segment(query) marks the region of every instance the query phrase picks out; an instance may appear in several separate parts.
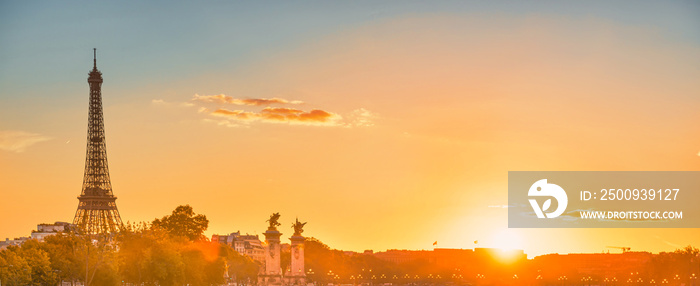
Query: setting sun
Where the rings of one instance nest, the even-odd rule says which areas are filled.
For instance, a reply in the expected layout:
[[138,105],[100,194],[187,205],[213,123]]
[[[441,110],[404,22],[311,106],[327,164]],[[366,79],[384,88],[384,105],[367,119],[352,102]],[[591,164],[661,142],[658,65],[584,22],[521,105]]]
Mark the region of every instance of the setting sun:
[[504,250],[503,254],[508,253],[508,250],[522,249],[525,244],[521,235],[519,229],[503,229],[498,231],[495,235],[491,236],[492,246],[487,241],[484,245],[497,248]]

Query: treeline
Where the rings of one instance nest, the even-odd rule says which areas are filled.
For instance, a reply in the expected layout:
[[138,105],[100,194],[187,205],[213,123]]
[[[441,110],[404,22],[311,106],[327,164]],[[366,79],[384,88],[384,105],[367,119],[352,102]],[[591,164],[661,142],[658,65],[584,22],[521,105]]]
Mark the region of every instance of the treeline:
[[[481,260],[479,265],[475,265],[473,260],[465,260],[458,257],[437,261],[426,256],[422,256],[402,263],[395,263],[380,259],[371,254],[362,254],[358,253],[348,254],[340,250],[332,249],[321,241],[313,238],[307,238],[305,245],[305,264],[308,279],[321,285],[331,284],[370,284],[374,285],[388,283],[396,285],[423,284],[443,285],[447,283],[462,284],[474,280],[475,268],[483,268],[487,262]],[[520,266],[518,265],[499,263],[495,263],[486,266],[502,272]],[[287,264],[288,253],[282,253],[282,263],[283,269]]]
[[[348,255],[340,250],[332,249],[322,242],[314,238],[307,238],[304,245],[305,255],[305,267],[307,271],[307,276],[311,281],[324,283],[341,282],[351,283],[349,277],[365,274],[363,277],[368,281],[374,273],[379,277],[383,274],[387,275],[404,271],[405,265],[400,265],[379,259],[372,255],[356,254],[358,255]],[[289,256],[289,253],[282,253],[282,267],[286,268],[288,264],[285,258]],[[361,278],[355,281],[359,283]]]
[[214,285],[223,284],[227,278],[237,282],[251,282],[256,279],[259,265],[249,258],[239,254],[227,245],[209,242],[203,235],[208,226],[208,221],[204,215],[194,213],[191,206],[178,206],[169,216],[154,220],[152,223],[128,224],[119,232],[108,236],[90,236],[73,233],[62,233],[44,238],[44,243],[33,240],[28,241],[19,246],[11,246],[0,252],[0,285],[56,285],[60,282],[80,282],[89,285],[120,285],[124,282],[142,285]]
[[[120,285],[124,282],[136,285],[220,285],[226,282],[235,282],[239,285],[256,285],[260,265],[247,256],[239,254],[228,245],[210,242],[202,235],[209,225],[206,216],[194,213],[191,206],[178,206],[170,215],[149,223],[127,224],[117,233],[107,236],[91,236],[72,233],[61,233],[47,237],[41,242],[30,240],[19,246],[11,246],[0,252],[0,285],[57,285],[60,281],[84,283],[88,285]],[[504,263],[496,257],[441,257],[437,259],[422,258],[398,264],[381,260],[373,255],[349,254],[331,248],[315,238],[307,238],[304,247],[307,279],[322,285],[329,283],[338,284],[384,283],[407,284],[425,283],[440,284],[450,283],[461,284],[469,283],[503,285],[523,285],[555,283],[560,275],[577,280],[584,278],[577,274],[579,265],[572,264],[544,265],[535,259]],[[623,274],[634,273],[635,278],[660,281],[675,279],[688,283],[700,269],[700,250],[689,246],[676,251],[659,253],[644,263],[628,265]],[[291,254],[287,251],[281,254],[281,264],[283,271],[289,270]],[[604,282],[605,276],[592,273],[584,277]],[[630,277],[618,275],[620,279]]]
[[[567,259],[568,255],[556,255],[557,260],[546,261],[540,260],[505,260],[496,253],[492,256],[460,255],[446,256],[424,255],[403,263],[394,263],[382,260],[370,254],[347,254],[342,251],[333,249],[313,238],[308,238],[305,244],[305,263],[308,279],[321,285],[334,284],[377,284],[390,283],[397,285],[426,284],[443,285],[447,284],[462,285],[474,284],[479,285],[557,285],[562,282],[560,276],[571,282],[592,282],[572,285],[602,284],[606,281],[622,281],[642,279],[646,283],[668,281],[696,285],[700,280],[700,249],[690,246],[670,252],[663,252],[646,256],[648,260],[619,260],[626,254],[591,254],[590,261],[575,260]],[[289,264],[289,253],[282,253],[282,265],[285,269]],[[599,267],[606,264],[615,269],[622,269],[617,273],[612,273],[608,267]],[[614,265],[616,261],[625,261],[625,265]],[[600,262],[598,265],[590,265],[591,261]],[[590,269],[598,267],[594,272]]]
[[685,248],[679,249],[672,252],[662,252],[655,256],[649,261],[644,269],[644,274],[650,278],[657,278],[665,277],[672,280],[676,279],[681,281],[685,281],[695,283],[694,285],[700,285],[700,284],[697,280],[700,275],[700,249],[690,246],[686,246]]

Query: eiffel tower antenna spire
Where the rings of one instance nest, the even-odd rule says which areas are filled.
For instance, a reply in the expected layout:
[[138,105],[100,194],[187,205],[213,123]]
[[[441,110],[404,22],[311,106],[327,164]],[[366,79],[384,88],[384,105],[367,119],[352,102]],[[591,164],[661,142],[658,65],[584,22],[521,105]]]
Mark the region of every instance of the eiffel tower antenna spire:
[[102,74],[96,67],[96,49],[93,49],[94,55],[93,64],[93,70],[89,72],[88,82],[90,89],[86,159],[83,184],[78,207],[73,222],[86,234],[112,233],[118,231],[123,225],[115,202],[117,198],[113,195],[107,160],[101,90]]
[[94,65],[93,70],[97,70],[96,65],[96,48],[93,48],[94,56]]

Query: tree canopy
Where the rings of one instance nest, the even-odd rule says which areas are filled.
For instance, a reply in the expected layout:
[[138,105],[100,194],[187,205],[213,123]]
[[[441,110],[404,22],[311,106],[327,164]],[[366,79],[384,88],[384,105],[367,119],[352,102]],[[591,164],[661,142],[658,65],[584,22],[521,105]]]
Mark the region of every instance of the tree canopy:
[[192,207],[189,205],[179,205],[171,214],[160,219],[155,219],[152,223],[152,227],[157,228],[161,228],[171,235],[178,237],[184,237],[192,241],[201,240],[206,239],[203,234],[208,227],[209,221],[204,214],[195,214]]

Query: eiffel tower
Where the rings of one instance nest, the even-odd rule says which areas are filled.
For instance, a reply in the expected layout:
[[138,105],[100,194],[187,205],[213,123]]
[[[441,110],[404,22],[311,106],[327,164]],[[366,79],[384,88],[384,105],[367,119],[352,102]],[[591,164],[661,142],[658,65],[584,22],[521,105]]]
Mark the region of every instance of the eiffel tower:
[[86,161],[81,195],[78,197],[79,203],[73,222],[85,234],[103,234],[116,232],[123,225],[115,202],[117,198],[113,195],[107,160],[101,90],[101,85],[103,81],[101,72],[96,68],[96,49],[94,49],[94,67],[89,73],[88,81],[90,89]]

